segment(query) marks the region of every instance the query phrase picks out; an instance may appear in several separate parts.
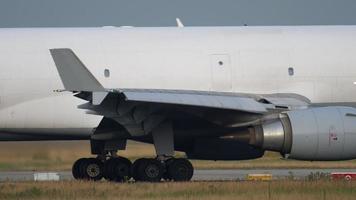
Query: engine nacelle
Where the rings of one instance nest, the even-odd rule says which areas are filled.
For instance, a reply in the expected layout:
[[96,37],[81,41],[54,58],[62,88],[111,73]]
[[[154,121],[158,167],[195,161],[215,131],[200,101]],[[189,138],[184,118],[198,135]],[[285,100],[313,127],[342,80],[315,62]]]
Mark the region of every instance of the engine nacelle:
[[335,107],[322,107],[291,111],[280,114],[279,119],[267,122],[250,130],[250,139],[249,143],[262,148],[262,149],[280,152],[288,158],[303,160],[322,160],[324,161],[356,159],[356,109],[351,107]]

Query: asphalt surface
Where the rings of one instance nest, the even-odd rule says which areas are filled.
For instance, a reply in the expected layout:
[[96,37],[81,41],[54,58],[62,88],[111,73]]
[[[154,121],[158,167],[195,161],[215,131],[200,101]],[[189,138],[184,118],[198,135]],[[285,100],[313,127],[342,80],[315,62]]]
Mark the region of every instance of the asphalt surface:
[[[252,170],[240,169],[236,170],[234,169],[232,170],[195,170],[193,178],[193,181],[224,181],[245,180],[248,174],[272,174],[273,179],[281,179],[293,177],[295,179],[302,179],[306,177],[312,173],[317,173],[348,172],[356,172],[356,169],[264,169]],[[73,179],[72,175],[70,171],[57,171],[45,172],[23,171],[13,171],[9,172],[0,172],[0,182],[9,181],[33,181],[36,173],[54,173],[58,175],[60,180],[71,180]]]

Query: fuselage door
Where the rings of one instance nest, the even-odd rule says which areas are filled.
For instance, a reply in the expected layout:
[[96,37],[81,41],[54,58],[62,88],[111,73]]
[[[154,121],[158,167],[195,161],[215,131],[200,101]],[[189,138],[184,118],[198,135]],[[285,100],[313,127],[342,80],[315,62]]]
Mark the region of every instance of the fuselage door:
[[228,54],[215,54],[211,55],[211,65],[212,71],[211,69],[212,75],[212,90],[215,91],[231,91],[232,89],[232,82],[231,78],[232,74],[231,64],[230,57]]

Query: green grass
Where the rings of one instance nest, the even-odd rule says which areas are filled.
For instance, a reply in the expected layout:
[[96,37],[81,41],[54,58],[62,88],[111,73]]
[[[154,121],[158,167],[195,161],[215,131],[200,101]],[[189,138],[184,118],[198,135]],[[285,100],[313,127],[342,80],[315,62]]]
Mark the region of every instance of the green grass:
[[284,181],[262,182],[200,182],[178,183],[167,182],[165,183],[128,183],[122,184],[118,183],[96,182],[98,183],[89,182],[66,181],[62,182],[30,182],[2,183],[0,187],[0,199],[102,199],[197,199],[255,199],[298,200],[321,199],[355,199],[356,193],[356,183],[339,181],[335,182],[331,181]]

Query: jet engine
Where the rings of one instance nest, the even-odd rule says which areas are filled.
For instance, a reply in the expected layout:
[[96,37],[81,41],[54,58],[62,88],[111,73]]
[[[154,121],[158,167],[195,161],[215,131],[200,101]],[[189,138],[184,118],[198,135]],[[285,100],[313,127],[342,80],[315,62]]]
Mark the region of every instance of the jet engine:
[[259,147],[265,150],[277,151],[287,158],[302,160],[321,161],[343,160],[356,159],[356,109],[351,107],[340,107],[334,106],[332,107],[322,107],[291,111],[280,114],[278,118],[273,120],[267,121],[257,126],[250,128],[248,132],[249,136],[248,144]]

